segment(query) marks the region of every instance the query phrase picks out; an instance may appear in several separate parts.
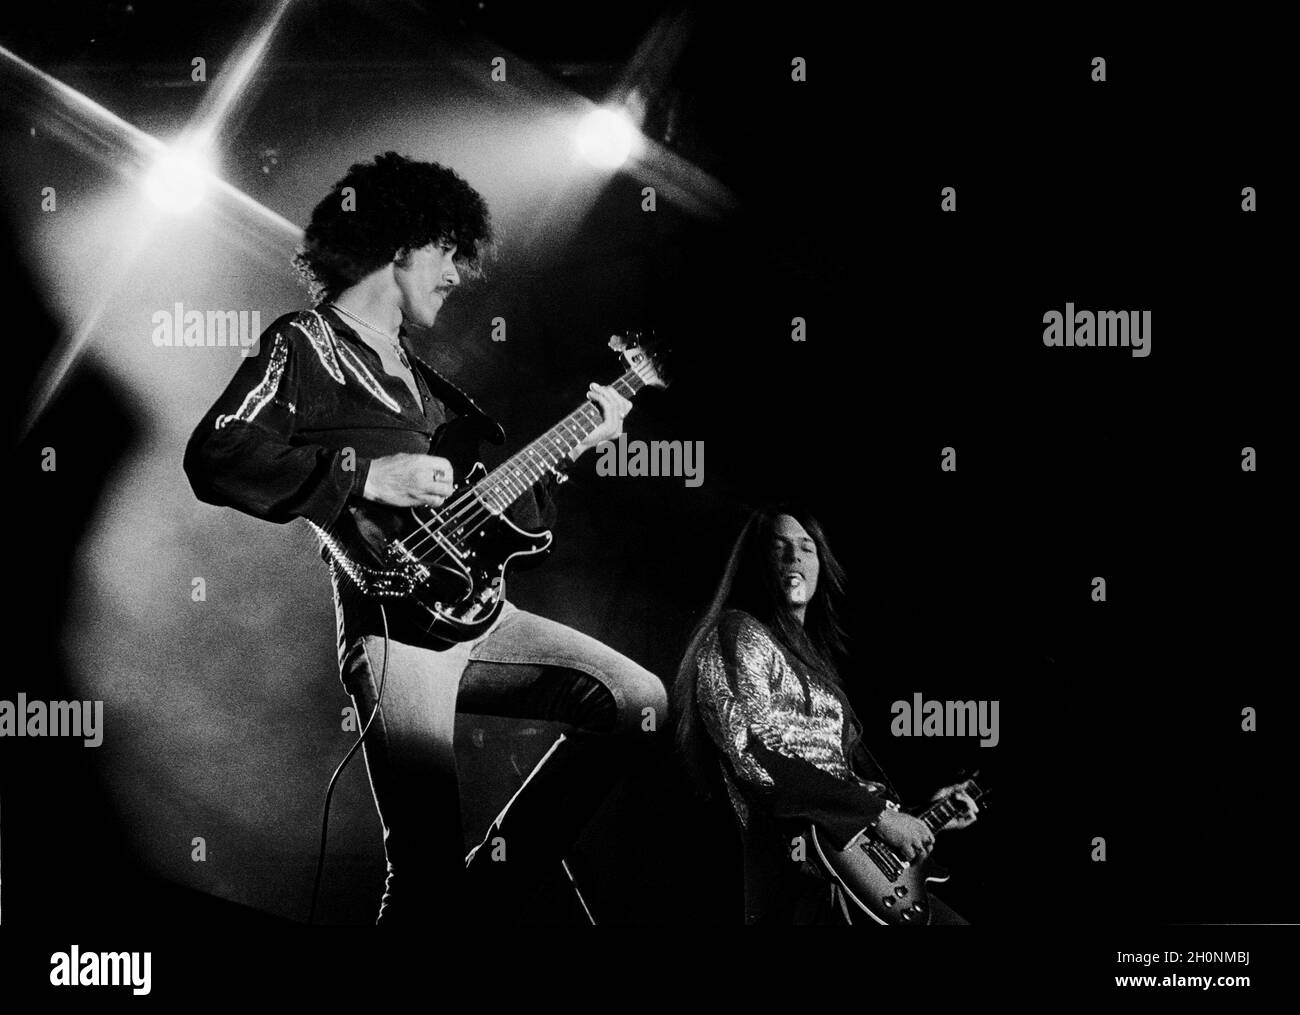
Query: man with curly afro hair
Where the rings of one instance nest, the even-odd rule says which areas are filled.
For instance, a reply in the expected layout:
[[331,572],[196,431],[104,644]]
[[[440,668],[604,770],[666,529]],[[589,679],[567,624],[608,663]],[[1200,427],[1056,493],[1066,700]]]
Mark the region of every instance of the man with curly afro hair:
[[[406,326],[428,327],[464,277],[479,270],[492,239],[489,213],[483,198],[452,169],[389,152],[350,168],[314,210],[294,262],[316,305],[276,319],[194,431],[183,464],[198,499],[280,524],[302,517],[315,529],[330,567],[336,612],[341,680],[367,726],[363,749],[383,830],[388,873],[378,924],[427,927],[435,921],[499,923],[518,912],[544,874],[554,871],[589,817],[662,722],[667,698],[659,678],[586,634],[506,603],[485,633],[464,642],[439,640],[391,600],[384,611],[331,550],[392,537],[383,526],[415,507],[441,506],[474,462],[481,439],[502,443],[504,432],[468,395],[415,354]],[[456,711],[553,721],[570,726],[466,858],[452,743]],[[601,421],[568,457],[618,437],[630,403],[611,388],[592,384],[588,396],[600,409]],[[508,515],[522,530],[553,525],[556,469],[513,505]]]

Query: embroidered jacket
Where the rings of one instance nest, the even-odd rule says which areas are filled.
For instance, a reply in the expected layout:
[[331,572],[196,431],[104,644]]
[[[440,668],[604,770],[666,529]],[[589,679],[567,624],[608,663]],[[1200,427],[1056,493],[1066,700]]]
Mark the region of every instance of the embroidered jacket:
[[748,614],[735,610],[724,613],[697,655],[696,698],[702,720],[720,754],[725,786],[742,827],[749,829],[756,809],[765,821],[813,823],[837,849],[844,849],[886,805],[886,798],[896,803],[899,797],[860,739],[861,730],[846,698],[837,686],[811,673],[784,650],[761,623]]
[[[326,306],[279,317],[260,337],[258,355],[245,360],[194,431],[186,447],[183,465],[197,497],[210,504],[229,506],[265,520],[283,524],[299,516],[326,531],[346,512],[360,506],[372,459],[401,452],[442,455],[452,461],[457,478],[465,475],[476,459],[479,442],[504,443],[504,431],[463,392],[416,355],[402,336],[421,399],[417,400],[405,381],[386,372],[379,356],[335,310]],[[553,477],[548,476],[508,510],[513,520],[527,530],[554,525]],[[370,613],[358,597],[345,593],[331,567],[340,608],[340,632],[343,614]]]
[[[259,518],[281,524],[299,516],[328,529],[349,502],[361,499],[372,459],[401,452],[442,454],[446,424],[455,419],[473,440],[457,441],[447,454],[460,477],[469,467],[478,438],[502,444],[505,433],[462,391],[413,354],[409,354],[425,405],[417,404],[405,382],[384,372],[380,358],[333,309],[325,307],[281,316],[261,335],[258,355],[245,360],[194,431],[185,450],[184,467],[196,495],[207,503],[233,507]],[[543,526],[552,512],[547,489],[540,489],[536,509]]]

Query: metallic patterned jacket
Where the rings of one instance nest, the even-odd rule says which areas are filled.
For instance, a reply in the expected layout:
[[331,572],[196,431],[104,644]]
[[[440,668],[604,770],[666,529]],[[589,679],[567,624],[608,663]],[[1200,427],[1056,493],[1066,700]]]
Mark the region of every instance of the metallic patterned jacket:
[[756,808],[765,819],[815,824],[836,848],[843,849],[897,794],[861,741],[861,728],[840,688],[809,671],[774,639],[765,626],[748,614],[732,610],[723,614],[716,629],[706,638],[697,657],[696,699],[701,719],[720,755],[725,785],[742,828],[749,828]]

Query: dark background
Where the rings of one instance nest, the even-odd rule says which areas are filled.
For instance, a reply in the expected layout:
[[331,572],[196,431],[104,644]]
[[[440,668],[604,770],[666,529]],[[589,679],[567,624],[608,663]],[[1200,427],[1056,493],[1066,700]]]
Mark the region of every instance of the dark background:
[[[639,399],[630,437],[705,441],[705,481],[597,477],[586,460],[563,493],[555,559],[513,582],[514,601],[594,634],[669,679],[749,506],[798,493],[815,505],[851,578],[853,654],[846,676],[873,752],[912,800],[976,767],[994,795],[980,823],[940,844],[954,878],[943,897],[973,921],[1032,945],[1037,927],[1287,921],[1298,912],[1300,885],[1266,860],[1282,844],[1293,763],[1283,741],[1296,696],[1281,650],[1295,557],[1284,480],[1295,459],[1282,428],[1293,376],[1281,305],[1293,208],[1283,154],[1283,66],[1266,25],[1242,38],[1212,24],[1046,23],[854,21],[805,5],[771,19],[696,10],[678,59],[664,74],[647,129],[735,194],[732,210],[703,216],[661,199],[658,213],[642,214],[637,170],[615,175],[555,243],[532,236],[451,305],[427,340],[430,354],[504,422],[514,449],[575,404],[589,380],[614,376],[603,337],[624,324],[653,324],[674,346],[672,389]],[[438,157],[420,132],[422,72],[432,57],[506,49],[564,88],[598,101],[666,7],[645,3],[602,9],[327,4],[294,11],[267,61],[276,85],[242,116],[225,176],[296,223],[348,164],[358,131],[400,150]],[[106,928],[253,926],[303,918],[314,858],[314,808],[346,741],[314,738],[275,776],[300,803],[289,815],[262,802],[245,823],[208,815],[235,854],[287,839],[260,904],[240,895],[241,872],[169,867],[138,816],[205,803],[131,794],[132,777],[106,778],[98,753],[55,741],[1,741],[4,930]],[[87,696],[65,668],[80,632],[62,622],[111,460],[151,446],[140,395],[102,365],[125,338],[106,330],[11,464],[11,521],[24,579],[10,617],[8,683],[36,698]],[[732,922],[736,852],[725,817],[688,801],[668,756],[630,776],[586,833],[572,863],[602,921],[680,931]],[[5,28],[0,44],[143,126],[184,120],[196,97],[158,82],[202,46],[226,50],[261,8],[141,5],[126,29],[121,4],[61,4]],[[281,694],[251,649],[229,681],[265,684],[243,735],[275,745],[300,737],[289,715],[330,723],[343,702],[331,665],[333,627],[323,582],[276,584],[244,537],[305,560],[308,538],[210,510],[196,548],[277,602],[259,636],[280,639],[284,615],[313,654],[312,680]],[[79,146],[27,133],[38,111],[21,90],[3,120],[9,232],[30,236],[46,176],[93,194],[122,182]],[[361,762],[348,771],[323,905],[329,923],[368,924],[379,897],[383,853]],[[1000,700],[999,746],[889,737],[889,703],[921,690],[926,697]],[[1152,353],[1043,347],[1043,313],[1076,309],[1152,310]],[[15,415],[55,330],[51,292],[21,287],[22,263],[7,263],[4,277],[19,281],[7,409]],[[181,682],[221,635],[208,616],[166,617],[168,669],[134,679]],[[185,360],[194,411],[169,425],[185,434],[235,366]],[[558,881],[527,912],[530,923],[581,922]],[[544,750],[545,731],[478,723],[523,760]],[[508,795],[509,773],[468,753],[465,786]],[[34,464],[47,444],[94,448],[49,477]],[[261,270],[284,272],[281,312],[305,303],[273,249]],[[499,312],[512,322],[509,342],[493,347],[481,330]],[[142,569],[128,564],[114,595],[129,598]],[[790,56],[808,57],[808,83],[789,82]],[[248,762],[211,752],[197,763],[216,770]],[[939,212],[941,187],[957,187],[958,213]],[[1260,212],[1241,213],[1241,187],[1257,188]],[[1240,731],[1242,707],[1258,709],[1259,733]],[[957,448],[958,472],[939,471],[940,449]],[[790,342],[791,317],[807,318],[808,341]],[[1259,472],[1240,471],[1245,445],[1258,450]],[[1092,837],[1106,837],[1108,861],[1091,863]],[[1095,55],[1107,57],[1107,82],[1089,80]],[[1090,601],[1096,575],[1107,578],[1108,603]],[[269,147],[286,163],[262,180]]]

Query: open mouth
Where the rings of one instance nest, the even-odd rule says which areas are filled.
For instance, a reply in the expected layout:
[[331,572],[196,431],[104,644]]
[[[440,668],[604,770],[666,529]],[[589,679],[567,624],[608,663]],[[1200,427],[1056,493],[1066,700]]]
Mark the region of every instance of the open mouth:
[[802,604],[808,602],[809,596],[809,591],[803,574],[797,571],[792,570],[782,573],[782,583],[790,602],[794,604]]

